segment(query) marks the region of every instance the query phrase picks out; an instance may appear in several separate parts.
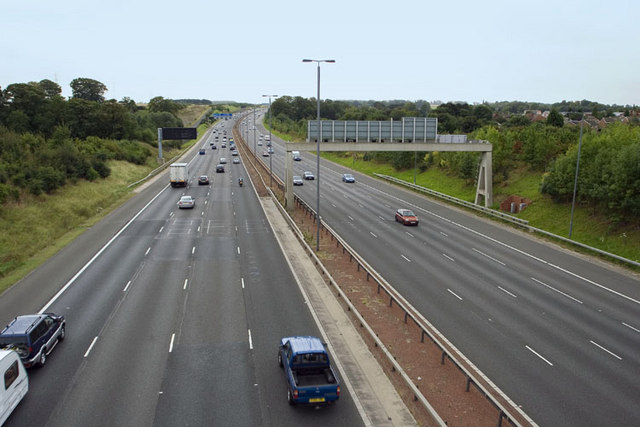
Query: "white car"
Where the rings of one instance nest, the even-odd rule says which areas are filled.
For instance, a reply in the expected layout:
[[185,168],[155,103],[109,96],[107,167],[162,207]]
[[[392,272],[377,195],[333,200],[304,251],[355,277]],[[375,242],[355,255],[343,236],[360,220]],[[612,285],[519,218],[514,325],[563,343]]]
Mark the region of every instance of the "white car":
[[298,176],[293,176],[293,184],[294,186],[301,185],[299,186],[303,185],[303,181],[302,177]]

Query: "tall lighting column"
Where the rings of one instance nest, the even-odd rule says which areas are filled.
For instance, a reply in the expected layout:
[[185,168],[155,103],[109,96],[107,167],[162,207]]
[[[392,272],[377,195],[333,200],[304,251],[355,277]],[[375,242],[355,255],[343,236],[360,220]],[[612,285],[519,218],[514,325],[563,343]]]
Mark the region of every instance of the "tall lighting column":
[[[269,138],[268,147],[270,148],[272,147],[272,143],[271,139],[272,135],[272,120],[271,105],[271,101],[272,97],[275,98],[279,96],[277,95],[262,95],[262,97],[268,97],[269,101]],[[269,152],[269,151],[273,151],[268,149],[269,155],[270,183],[270,189],[272,186],[272,154],[274,153]]]
[[324,60],[308,59],[303,59],[302,62],[313,62],[317,63],[317,136],[317,171],[316,175],[317,193],[317,205],[316,212],[317,228],[316,251],[319,251],[320,247],[320,229],[321,225],[320,208],[320,141],[322,137],[320,111],[320,63],[324,62],[327,63],[335,63],[335,60],[331,59]]

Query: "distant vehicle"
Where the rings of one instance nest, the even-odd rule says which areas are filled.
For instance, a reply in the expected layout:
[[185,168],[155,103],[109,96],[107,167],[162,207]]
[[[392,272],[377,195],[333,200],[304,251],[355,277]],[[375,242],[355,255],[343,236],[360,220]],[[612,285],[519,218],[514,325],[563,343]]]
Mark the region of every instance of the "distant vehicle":
[[226,148],[226,144],[227,143],[223,142],[222,141],[221,148]]
[[342,179],[343,182],[350,183],[355,183],[355,179],[353,175],[351,174],[343,174]]
[[238,151],[236,150],[234,150],[231,152],[232,156],[238,156]]
[[195,207],[195,199],[191,196],[182,196],[178,202],[178,205],[179,209],[191,209]]
[[199,177],[198,181],[198,185],[209,185],[209,180],[208,176],[204,175],[203,175]]
[[303,185],[303,181],[302,177],[298,176],[293,176],[293,184],[294,186],[299,185]]
[[269,152],[267,153],[273,154],[274,152],[273,148],[271,147],[269,147],[267,151]]
[[267,151],[263,151],[263,152],[262,156],[265,157],[269,157],[269,153]]
[[216,144],[212,144],[211,147],[213,150],[217,149],[217,148]]
[[292,156],[294,161],[301,161],[300,151],[292,151]]
[[11,350],[0,350],[0,378],[3,378],[3,385],[0,389],[0,425],[2,425],[28,392],[28,386],[29,382],[26,370],[17,353]]
[[315,178],[313,173],[309,171],[305,171],[303,174],[303,178],[306,180],[314,180]]
[[201,148],[199,151],[199,155],[204,155],[206,152],[204,148]]
[[261,140],[259,141],[258,141],[257,145],[260,146],[264,145],[263,144]]
[[227,159],[225,157],[221,157],[219,163],[221,164],[225,164],[227,163]]
[[240,162],[240,161],[239,157],[234,157],[233,160],[233,164],[239,164]]
[[418,225],[419,221],[417,217],[412,210],[405,209],[398,209],[395,214],[395,218],[396,222],[400,222],[404,225]]
[[330,363],[329,356],[322,342],[319,338],[307,336],[281,338],[278,354],[278,363],[283,369],[288,382],[287,393],[287,399],[290,405],[301,404],[329,404],[334,403],[340,398],[340,386],[338,378]]
[[216,167],[216,173],[224,173],[225,171],[224,165],[222,164],[218,164]]
[[52,313],[45,313],[43,314],[23,315],[15,317],[0,333],[0,348],[15,350],[19,355],[24,366],[28,368],[37,364],[41,367],[45,365],[47,357],[60,341],[64,340],[66,326],[64,316],[58,316]]
[[268,141],[270,141],[270,134],[269,136],[268,134],[264,136],[264,139]]
[[188,163],[174,163],[170,165],[170,182],[172,187],[182,187],[187,186],[188,182]]

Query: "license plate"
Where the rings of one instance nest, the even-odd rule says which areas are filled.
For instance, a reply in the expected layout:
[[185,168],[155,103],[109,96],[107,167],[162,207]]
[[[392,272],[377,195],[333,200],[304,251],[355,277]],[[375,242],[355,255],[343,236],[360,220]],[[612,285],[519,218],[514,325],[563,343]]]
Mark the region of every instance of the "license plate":
[[325,398],[310,398],[309,401],[311,403],[325,402]]

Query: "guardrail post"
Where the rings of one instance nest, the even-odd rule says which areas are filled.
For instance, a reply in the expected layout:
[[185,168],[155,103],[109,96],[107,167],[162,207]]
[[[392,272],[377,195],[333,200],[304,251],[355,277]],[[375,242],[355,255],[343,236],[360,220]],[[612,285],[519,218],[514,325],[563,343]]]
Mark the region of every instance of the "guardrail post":
[[389,308],[390,307],[392,307],[393,299],[394,298],[390,296]]
[[444,365],[445,363],[446,352],[444,351],[442,351],[441,364]]
[[470,390],[471,378],[467,376],[466,387],[466,392],[469,392]]
[[409,312],[405,311],[404,321],[405,325],[407,323],[408,313]]

